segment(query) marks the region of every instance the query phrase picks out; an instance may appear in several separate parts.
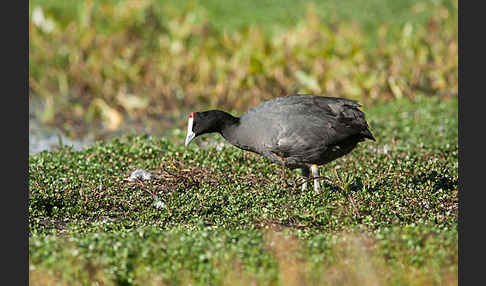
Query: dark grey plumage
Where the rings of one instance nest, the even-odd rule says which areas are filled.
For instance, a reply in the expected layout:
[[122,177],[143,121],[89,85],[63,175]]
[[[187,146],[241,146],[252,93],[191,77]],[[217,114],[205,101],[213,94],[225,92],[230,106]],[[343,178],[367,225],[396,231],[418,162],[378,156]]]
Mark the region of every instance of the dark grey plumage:
[[353,100],[338,98],[308,95],[292,95],[275,98],[249,110],[238,119],[223,111],[215,110],[194,113],[194,124],[188,133],[194,132],[191,139],[205,133],[218,132],[230,143],[242,149],[254,152],[264,156],[274,162],[290,169],[301,168],[304,174],[309,174],[309,169],[313,165],[322,165],[332,161],[352,151],[358,143],[367,139],[375,140],[365,119],[365,114],[359,109],[361,105]]

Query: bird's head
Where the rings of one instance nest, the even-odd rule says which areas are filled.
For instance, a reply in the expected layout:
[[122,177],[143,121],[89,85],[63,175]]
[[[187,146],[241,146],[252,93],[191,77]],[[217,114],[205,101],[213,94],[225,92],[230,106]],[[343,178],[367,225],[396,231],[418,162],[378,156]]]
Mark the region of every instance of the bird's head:
[[192,140],[200,135],[208,133],[217,132],[221,132],[222,128],[228,123],[232,121],[232,116],[225,112],[217,110],[208,110],[210,111],[198,112],[191,112],[189,116],[187,128],[187,133],[185,143],[186,148]]

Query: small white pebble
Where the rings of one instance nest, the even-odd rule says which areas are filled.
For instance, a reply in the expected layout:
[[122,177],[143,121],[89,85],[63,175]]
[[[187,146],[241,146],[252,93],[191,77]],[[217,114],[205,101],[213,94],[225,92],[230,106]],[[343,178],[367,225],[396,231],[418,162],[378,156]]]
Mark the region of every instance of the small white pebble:
[[154,205],[157,209],[164,208],[166,207],[165,203],[161,201],[156,201],[154,204]]
[[151,176],[152,175],[148,172],[144,170],[139,169],[131,173],[130,178],[129,176],[128,181],[132,182],[139,178],[143,180],[150,180]]

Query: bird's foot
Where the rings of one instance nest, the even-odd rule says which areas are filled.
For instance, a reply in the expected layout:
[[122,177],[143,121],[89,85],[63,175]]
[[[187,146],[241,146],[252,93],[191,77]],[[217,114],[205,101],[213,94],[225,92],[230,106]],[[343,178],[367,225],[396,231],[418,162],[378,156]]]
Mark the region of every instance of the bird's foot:
[[314,190],[316,193],[320,193],[321,187],[318,179],[314,179]]

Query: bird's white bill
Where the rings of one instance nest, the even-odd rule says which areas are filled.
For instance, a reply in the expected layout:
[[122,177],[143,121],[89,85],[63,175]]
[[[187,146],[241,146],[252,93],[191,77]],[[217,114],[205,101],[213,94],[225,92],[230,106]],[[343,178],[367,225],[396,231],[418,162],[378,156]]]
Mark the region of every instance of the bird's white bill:
[[187,132],[185,143],[186,148],[190,142],[194,139],[195,135],[196,134],[192,131],[193,125],[193,120],[194,120],[191,116],[188,121]]

